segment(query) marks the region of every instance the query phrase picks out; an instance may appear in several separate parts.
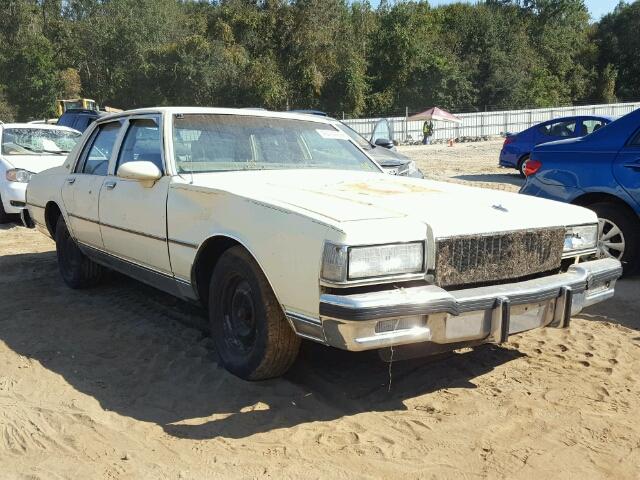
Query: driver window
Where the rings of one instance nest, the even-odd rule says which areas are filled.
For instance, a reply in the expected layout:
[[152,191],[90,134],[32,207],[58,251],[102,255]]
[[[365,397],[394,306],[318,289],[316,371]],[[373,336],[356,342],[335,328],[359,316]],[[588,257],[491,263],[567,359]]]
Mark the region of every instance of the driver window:
[[155,164],[162,172],[164,171],[162,159],[162,148],[159,125],[154,119],[138,119],[129,121],[129,128],[126,134],[125,139],[120,150],[117,168],[124,163],[135,161],[149,161]]
[[112,122],[100,126],[97,134],[86,156],[82,170],[82,173],[88,174],[105,176],[107,175],[109,162],[113,148],[117,138],[120,127],[120,122]]

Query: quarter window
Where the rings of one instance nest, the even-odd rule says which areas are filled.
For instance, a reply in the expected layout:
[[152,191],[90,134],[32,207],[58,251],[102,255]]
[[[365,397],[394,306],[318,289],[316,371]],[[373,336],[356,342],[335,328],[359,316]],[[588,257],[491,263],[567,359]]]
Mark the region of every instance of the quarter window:
[[120,128],[120,122],[114,122],[105,124],[99,126],[97,132],[94,136],[89,150],[85,152],[81,172],[86,174],[99,175],[105,176],[107,174],[109,162]]
[[118,161],[118,167],[123,164],[134,161],[149,161],[153,163],[162,171],[164,171],[162,160],[162,147],[158,122],[153,119],[138,119],[130,121],[128,130],[124,141],[120,150]]

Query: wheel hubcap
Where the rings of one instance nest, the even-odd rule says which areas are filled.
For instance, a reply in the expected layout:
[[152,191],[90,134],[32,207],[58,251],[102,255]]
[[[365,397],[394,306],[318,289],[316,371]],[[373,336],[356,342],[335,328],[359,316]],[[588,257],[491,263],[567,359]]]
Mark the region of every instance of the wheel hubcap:
[[223,302],[224,308],[224,321],[225,337],[229,345],[243,352],[249,351],[254,346],[256,325],[255,318],[255,308],[252,295],[252,290],[250,285],[245,279],[234,279],[226,290]]
[[625,248],[625,239],[622,231],[615,223],[608,219],[600,218],[599,221],[599,228],[598,251],[600,257],[607,258],[613,258],[621,260],[624,254]]

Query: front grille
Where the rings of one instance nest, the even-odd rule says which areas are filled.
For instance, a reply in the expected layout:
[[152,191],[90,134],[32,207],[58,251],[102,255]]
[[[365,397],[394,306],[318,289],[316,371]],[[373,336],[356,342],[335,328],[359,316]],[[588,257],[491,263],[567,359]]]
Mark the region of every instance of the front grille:
[[494,282],[500,280],[521,278],[559,268],[561,263],[565,231],[563,228],[524,230],[496,234],[453,237],[437,240],[436,263],[436,283],[441,286],[454,286],[477,283]]

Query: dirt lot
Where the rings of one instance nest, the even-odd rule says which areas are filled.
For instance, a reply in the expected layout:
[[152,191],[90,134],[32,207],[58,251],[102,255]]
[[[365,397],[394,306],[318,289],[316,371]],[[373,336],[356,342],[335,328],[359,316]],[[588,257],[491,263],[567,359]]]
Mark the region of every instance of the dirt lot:
[[[11,224],[0,228],[0,366],[0,479],[31,479],[380,478],[637,479],[640,468],[640,382],[640,319],[638,315],[640,280],[621,281],[616,299],[574,319],[570,330],[533,331],[514,337],[503,347],[488,346],[458,353],[443,359],[394,363],[391,372],[374,354],[351,354],[306,344],[299,361],[285,378],[261,383],[242,382],[219,367],[210,341],[202,332],[203,315],[197,309],[114,273],[102,287],[86,291],[69,291],[58,276],[52,241],[35,232]],[[518,176],[495,169],[496,143],[450,147],[413,147],[410,151],[425,171],[512,189]]]

